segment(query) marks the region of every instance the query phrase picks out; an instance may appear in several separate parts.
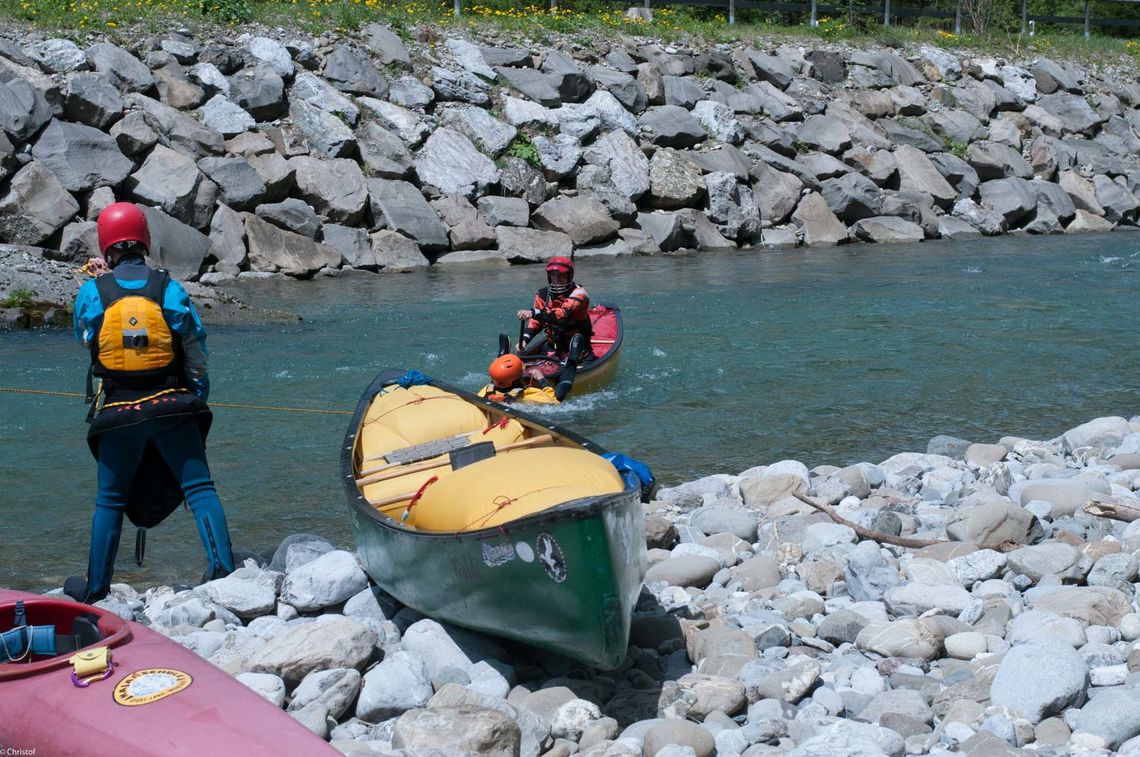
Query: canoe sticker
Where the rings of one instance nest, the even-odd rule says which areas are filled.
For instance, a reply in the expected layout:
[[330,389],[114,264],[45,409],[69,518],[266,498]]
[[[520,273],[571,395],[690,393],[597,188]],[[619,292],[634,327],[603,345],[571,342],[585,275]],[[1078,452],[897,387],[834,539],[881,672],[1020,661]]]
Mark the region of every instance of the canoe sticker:
[[515,549],[518,556],[523,562],[530,563],[534,561],[535,557],[533,548],[526,542],[521,541],[515,544]]
[[544,532],[539,535],[536,542],[536,550],[538,558],[546,574],[556,583],[561,583],[566,579],[567,571],[564,555],[555,539],[549,534]]
[[507,543],[494,545],[482,544],[482,557],[483,563],[489,567],[497,567],[515,559],[515,550],[513,545]]
[[114,690],[114,700],[119,704],[126,706],[137,706],[152,703],[185,689],[192,683],[192,678],[187,672],[171,669],[145,669],[131,673],[117,684]]

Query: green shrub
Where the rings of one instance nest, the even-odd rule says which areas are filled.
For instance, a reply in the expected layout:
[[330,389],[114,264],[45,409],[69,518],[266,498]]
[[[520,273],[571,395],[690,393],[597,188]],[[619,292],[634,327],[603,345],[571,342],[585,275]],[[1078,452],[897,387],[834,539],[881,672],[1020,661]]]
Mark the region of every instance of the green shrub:
[[518,158],[541,170],[542,166],[537,149],[531,141],[526,135],[519,133],[512,141],[505,152],[506,155]]
[[215,21],[233,26],[249,21],[254,13],[250,0],[201,0],[201,11],[203,15],[211,17]]
[[10,290],[7,296],[0,301],[0,305],[9,308],[25,308],[30,307],[33,303],[33,293],[29,290],[21,288],[15,288]]

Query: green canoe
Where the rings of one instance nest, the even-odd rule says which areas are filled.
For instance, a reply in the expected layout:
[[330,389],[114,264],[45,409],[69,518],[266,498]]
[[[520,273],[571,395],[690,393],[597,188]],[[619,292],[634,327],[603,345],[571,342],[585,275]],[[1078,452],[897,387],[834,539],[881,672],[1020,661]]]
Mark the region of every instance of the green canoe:
[[381,371],[361,397],[345,437],[341,469],[359,554],[372,580],[398,600],[428,616],[482,632],[530,644],[604,669],[618,666],[626,655],[631,615],[645,572],[644,522],[639,487],[616,473],[601,447],[562,428],[440,382],[407,386],[397,384],[405,370]]

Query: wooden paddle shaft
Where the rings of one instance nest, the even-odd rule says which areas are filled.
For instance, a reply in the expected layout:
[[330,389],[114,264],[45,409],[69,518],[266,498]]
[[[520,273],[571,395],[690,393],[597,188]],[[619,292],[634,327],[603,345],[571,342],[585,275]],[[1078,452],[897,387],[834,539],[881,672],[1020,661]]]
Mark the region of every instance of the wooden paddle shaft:
[[[356,480],[356,485],[360,487],[410,474],[441,467],[450,463],[449,459],[427,461],[399,470],[388,471],[366,476]],[[540,436],[494,448],[497,453],[555,442],[554,437],[548,433]],[[414,493],[384,500],[384,505],[410,498]],[[376,502],[370,502],[375,506],[382,506]]]

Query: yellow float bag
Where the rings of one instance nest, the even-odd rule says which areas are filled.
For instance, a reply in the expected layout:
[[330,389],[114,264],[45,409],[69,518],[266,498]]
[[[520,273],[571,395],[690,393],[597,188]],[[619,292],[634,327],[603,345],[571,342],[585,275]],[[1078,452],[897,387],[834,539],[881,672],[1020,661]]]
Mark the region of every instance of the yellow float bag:
[[579,449],[553,447],[514,450],[450,472],[428,487],[409,515],[409,521],[421,530],[444,532],[475,530],[499,525],[573,500],[624,491],[624,483],[614,466],[598,455]]

